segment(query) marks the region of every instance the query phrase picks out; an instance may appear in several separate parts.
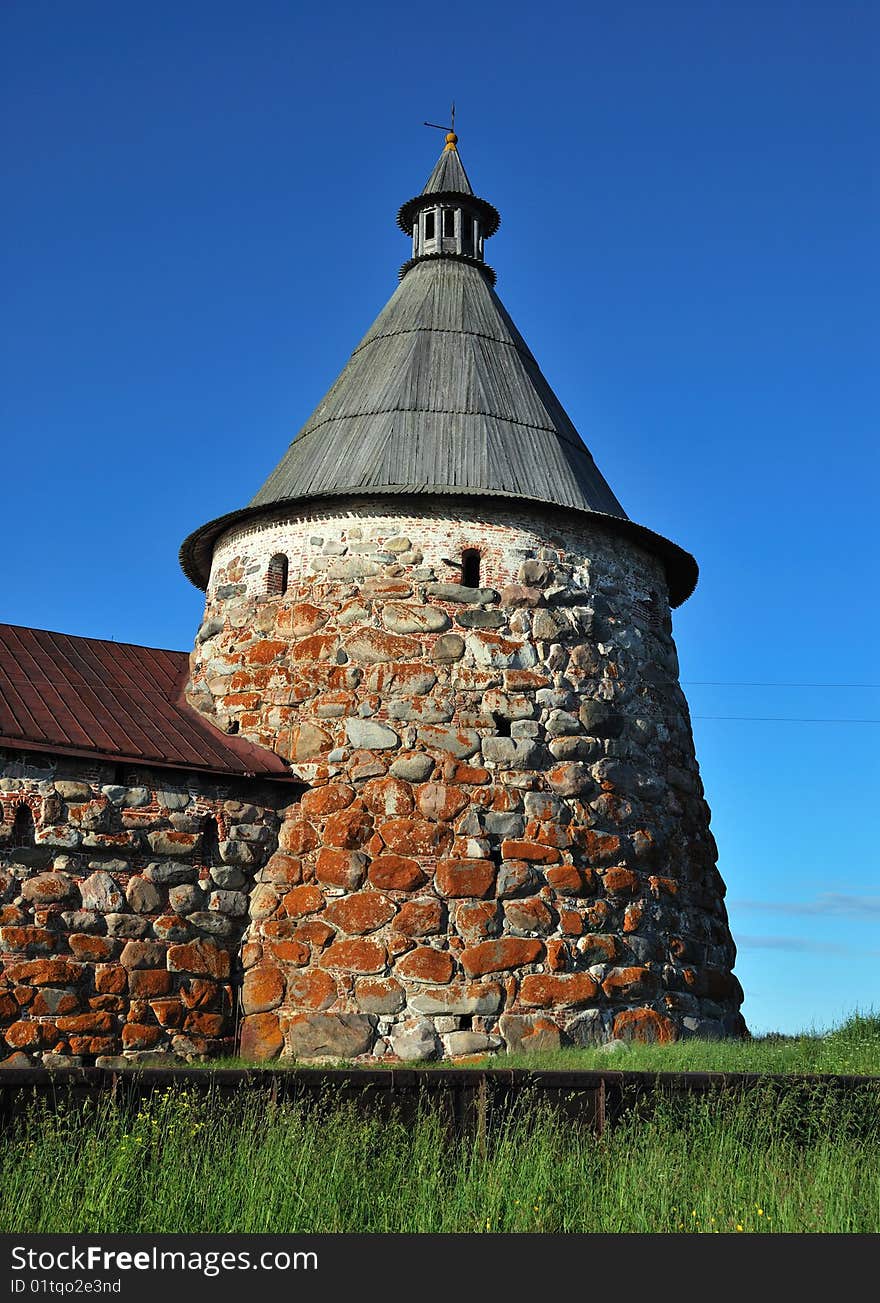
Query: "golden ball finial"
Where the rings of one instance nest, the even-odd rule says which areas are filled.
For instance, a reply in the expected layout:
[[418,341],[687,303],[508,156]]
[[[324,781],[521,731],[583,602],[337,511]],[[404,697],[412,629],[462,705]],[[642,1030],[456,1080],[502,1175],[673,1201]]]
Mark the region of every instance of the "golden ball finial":
[[446,141],[445,150],[455,149],[458,139],[458,137],[454,131],[447,132],[445,139]]

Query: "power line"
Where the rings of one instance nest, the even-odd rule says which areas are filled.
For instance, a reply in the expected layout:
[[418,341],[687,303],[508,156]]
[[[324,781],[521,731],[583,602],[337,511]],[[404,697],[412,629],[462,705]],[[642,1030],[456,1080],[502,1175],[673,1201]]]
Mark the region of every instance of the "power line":
[[748,722],[789,722],[823,724],[880,724],[880,719],[842,718],[779,717],[761,717],[718,715],[692,715],[691,719],[702,720],[732,720]]
[[718,686],[776,688],[866,689],[880,689],[880,684],[831,684],[809,683],[759,682],[713,681],[686,680],[682,679],[680,683],[692,686]]

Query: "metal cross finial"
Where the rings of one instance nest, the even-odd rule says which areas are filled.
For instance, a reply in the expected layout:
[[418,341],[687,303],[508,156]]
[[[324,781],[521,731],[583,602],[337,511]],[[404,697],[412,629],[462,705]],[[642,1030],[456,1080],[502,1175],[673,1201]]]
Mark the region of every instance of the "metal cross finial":
[[449,133],[450,132],[454,134],[455,128],[455,104],[453,100],[451,107],[451,121],[449,126],[446,126],[425,121],[424,125]]

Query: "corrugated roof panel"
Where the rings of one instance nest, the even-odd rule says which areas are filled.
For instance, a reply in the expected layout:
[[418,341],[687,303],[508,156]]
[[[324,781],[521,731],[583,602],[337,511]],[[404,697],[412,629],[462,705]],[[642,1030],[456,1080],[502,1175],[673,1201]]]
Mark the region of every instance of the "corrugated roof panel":
[[43,750],[238,775],[291,779],[290,771],[278,756],[241,738],[227,736],[212,726],[185,702],[183,692],[189,673],[188,654],[0,624],[0,745]]

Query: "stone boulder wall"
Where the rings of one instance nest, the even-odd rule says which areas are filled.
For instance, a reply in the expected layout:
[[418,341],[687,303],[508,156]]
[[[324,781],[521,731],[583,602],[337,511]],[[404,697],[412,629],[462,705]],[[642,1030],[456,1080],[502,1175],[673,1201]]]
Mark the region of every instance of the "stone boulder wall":
[[[0,752],[0,1032],[7,1062],[65,1064],[143,1060],[169,1054],[184,1060],[230,1053],[234,1050],[241,944],[254,877],[276,849],[281,810],[291,792],[254,781],[220,784],[192,775],[141,769],[118,775],[114,766]],[[15,833],[16,811],[24,804],[32,812],[34,836],[24,839]],[[214,817],[218,833],[217,854],[204,855],[204,820]]]
[[[480,509],[449,503],[408,516],[393,504],[363,501],[304,518],[275,519],[230,531],[216,548],[204,619],[192,659],[189,700],[221,727],[237,731],[285,756],[311,788],[283,822],[277,851],[256,874],[244,958],[242,1053],[254,1058],[383,1055],[409,1060],[606,1041],[742,1034],[741,989],[730,971],[735,957],[678,669],[662,568],[638,547],[573,517],[550,520],[513,505]],[[281,553],[289,561],[286,593],[267,597],[268,560]],[[458,560],[466,547],[481,551],[480,587],[462,587]]]

